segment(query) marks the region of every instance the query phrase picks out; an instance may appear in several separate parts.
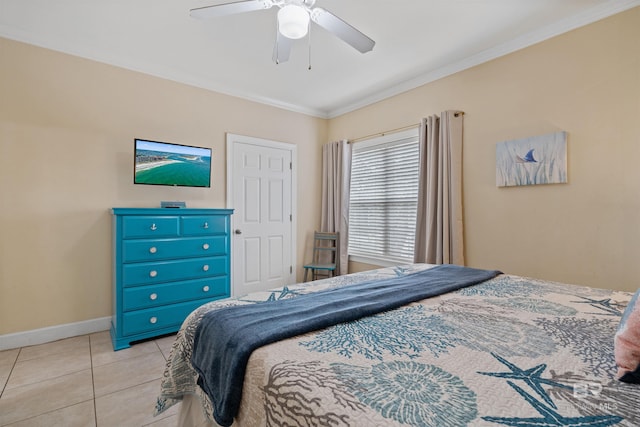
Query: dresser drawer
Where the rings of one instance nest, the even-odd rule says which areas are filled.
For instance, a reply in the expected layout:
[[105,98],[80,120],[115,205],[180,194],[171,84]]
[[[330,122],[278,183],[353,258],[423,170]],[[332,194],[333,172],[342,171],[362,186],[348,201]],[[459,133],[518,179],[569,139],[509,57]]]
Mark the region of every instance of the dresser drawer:
[[123,218],[122,225],[122,235],[123,239],[136,238],[148,238],[171,237],[175,237],[179,236],[179,216],[173,216],[156,217],[152,216],[130,216]]
[[227,295],[227,291],[228,275],[202,279],[168,283],[156,285],[134,287],[125,289],[123,293],[123,308],[125,312],[141,309],[188,301],[205,298],[211,299],[213,298]]
[[208,301],[205,299],[154,308],[129,312],[123,314],[123,335],[130,335],[137,334],[173,326],[179,327],[188,315],[195,309]]
[[133,262],[161,260],[174,258],[199,257],[218,255],[226,255],[227,241],[227,236],[215,236],[172,239],[157,239],[151,240],[145,239],[129,240],[123,241],[123,257],[122,262],[126,263]]
[[226,234],[228,231],[228,220],[226,216],[210,215],[204,215],[200,216],[181,217],[182,235],[187,236],[195,236],[215,234]]
[[122,279],[124,287],[134,286],[192,279],[210,277],[220,275],[228,275],[227,260],[226,256],[218,257],[196,258],[193,259],[130,264],[123,265],[122,274]]

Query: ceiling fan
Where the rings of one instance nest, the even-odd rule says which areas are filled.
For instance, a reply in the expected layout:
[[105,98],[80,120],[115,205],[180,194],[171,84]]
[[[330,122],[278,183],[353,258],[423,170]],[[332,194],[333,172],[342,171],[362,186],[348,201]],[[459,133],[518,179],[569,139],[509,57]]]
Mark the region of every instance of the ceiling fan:
[[307,35],[311,21],[335,35],[362,53],[365,53],[372,50],[375,44],[373,40],[355,28],[325,9],[318,7],[314,7],[316,0],[244,0],[228,3],[190,9],[190,16],[201,19],[206,19],[259,10],[269,9],[276,5],[279,9],[277,16],[278,29],[273,56],[273,60],[277,63],[288,61],[293,40],[301,38]]

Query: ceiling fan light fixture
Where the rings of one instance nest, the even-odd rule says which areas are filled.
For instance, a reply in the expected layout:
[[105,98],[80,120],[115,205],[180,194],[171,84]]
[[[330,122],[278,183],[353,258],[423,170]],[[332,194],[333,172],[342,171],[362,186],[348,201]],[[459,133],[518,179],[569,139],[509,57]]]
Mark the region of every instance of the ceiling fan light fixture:
[[291,39],[299,39],[303,37],[307,34],[310,19],[309,14],[303,7],[294,4],[290,4],[281,8],[278,12],[278,31],[284,36]]

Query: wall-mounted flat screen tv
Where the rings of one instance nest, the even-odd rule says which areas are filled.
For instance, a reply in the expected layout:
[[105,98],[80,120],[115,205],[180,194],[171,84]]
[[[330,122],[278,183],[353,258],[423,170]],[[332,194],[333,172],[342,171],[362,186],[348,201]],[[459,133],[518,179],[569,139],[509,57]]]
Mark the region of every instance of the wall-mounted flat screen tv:
[[134,166],[134,184],[141,184],[194,187],[210,187],[212,149],[171,143],[146,140],[135,138],[134,143],[134,151],[135,155]]

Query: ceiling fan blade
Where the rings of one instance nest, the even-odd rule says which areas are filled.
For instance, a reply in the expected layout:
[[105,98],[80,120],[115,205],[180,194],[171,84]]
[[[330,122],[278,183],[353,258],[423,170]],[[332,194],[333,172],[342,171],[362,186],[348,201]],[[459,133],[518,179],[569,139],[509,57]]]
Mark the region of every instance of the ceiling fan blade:
[[325,9],[319,8],[315,8],[311,11],[310,18],[317,24],[335,35],[362,53],[365,53],[372,50],[375,44],[375,42],[358,30]]
[[190,9],[190,16],[195,18],[204,19],[218,17],[271,8],[275,4],[270,0],[244,0],[235,2]]
[[288,38],[283,35],[278,31],[276,31],[277,33],[276,43],[274,47],[273,56],[273,61],[277,64],[285,62],[289,60],[291,48],[294,40]]

